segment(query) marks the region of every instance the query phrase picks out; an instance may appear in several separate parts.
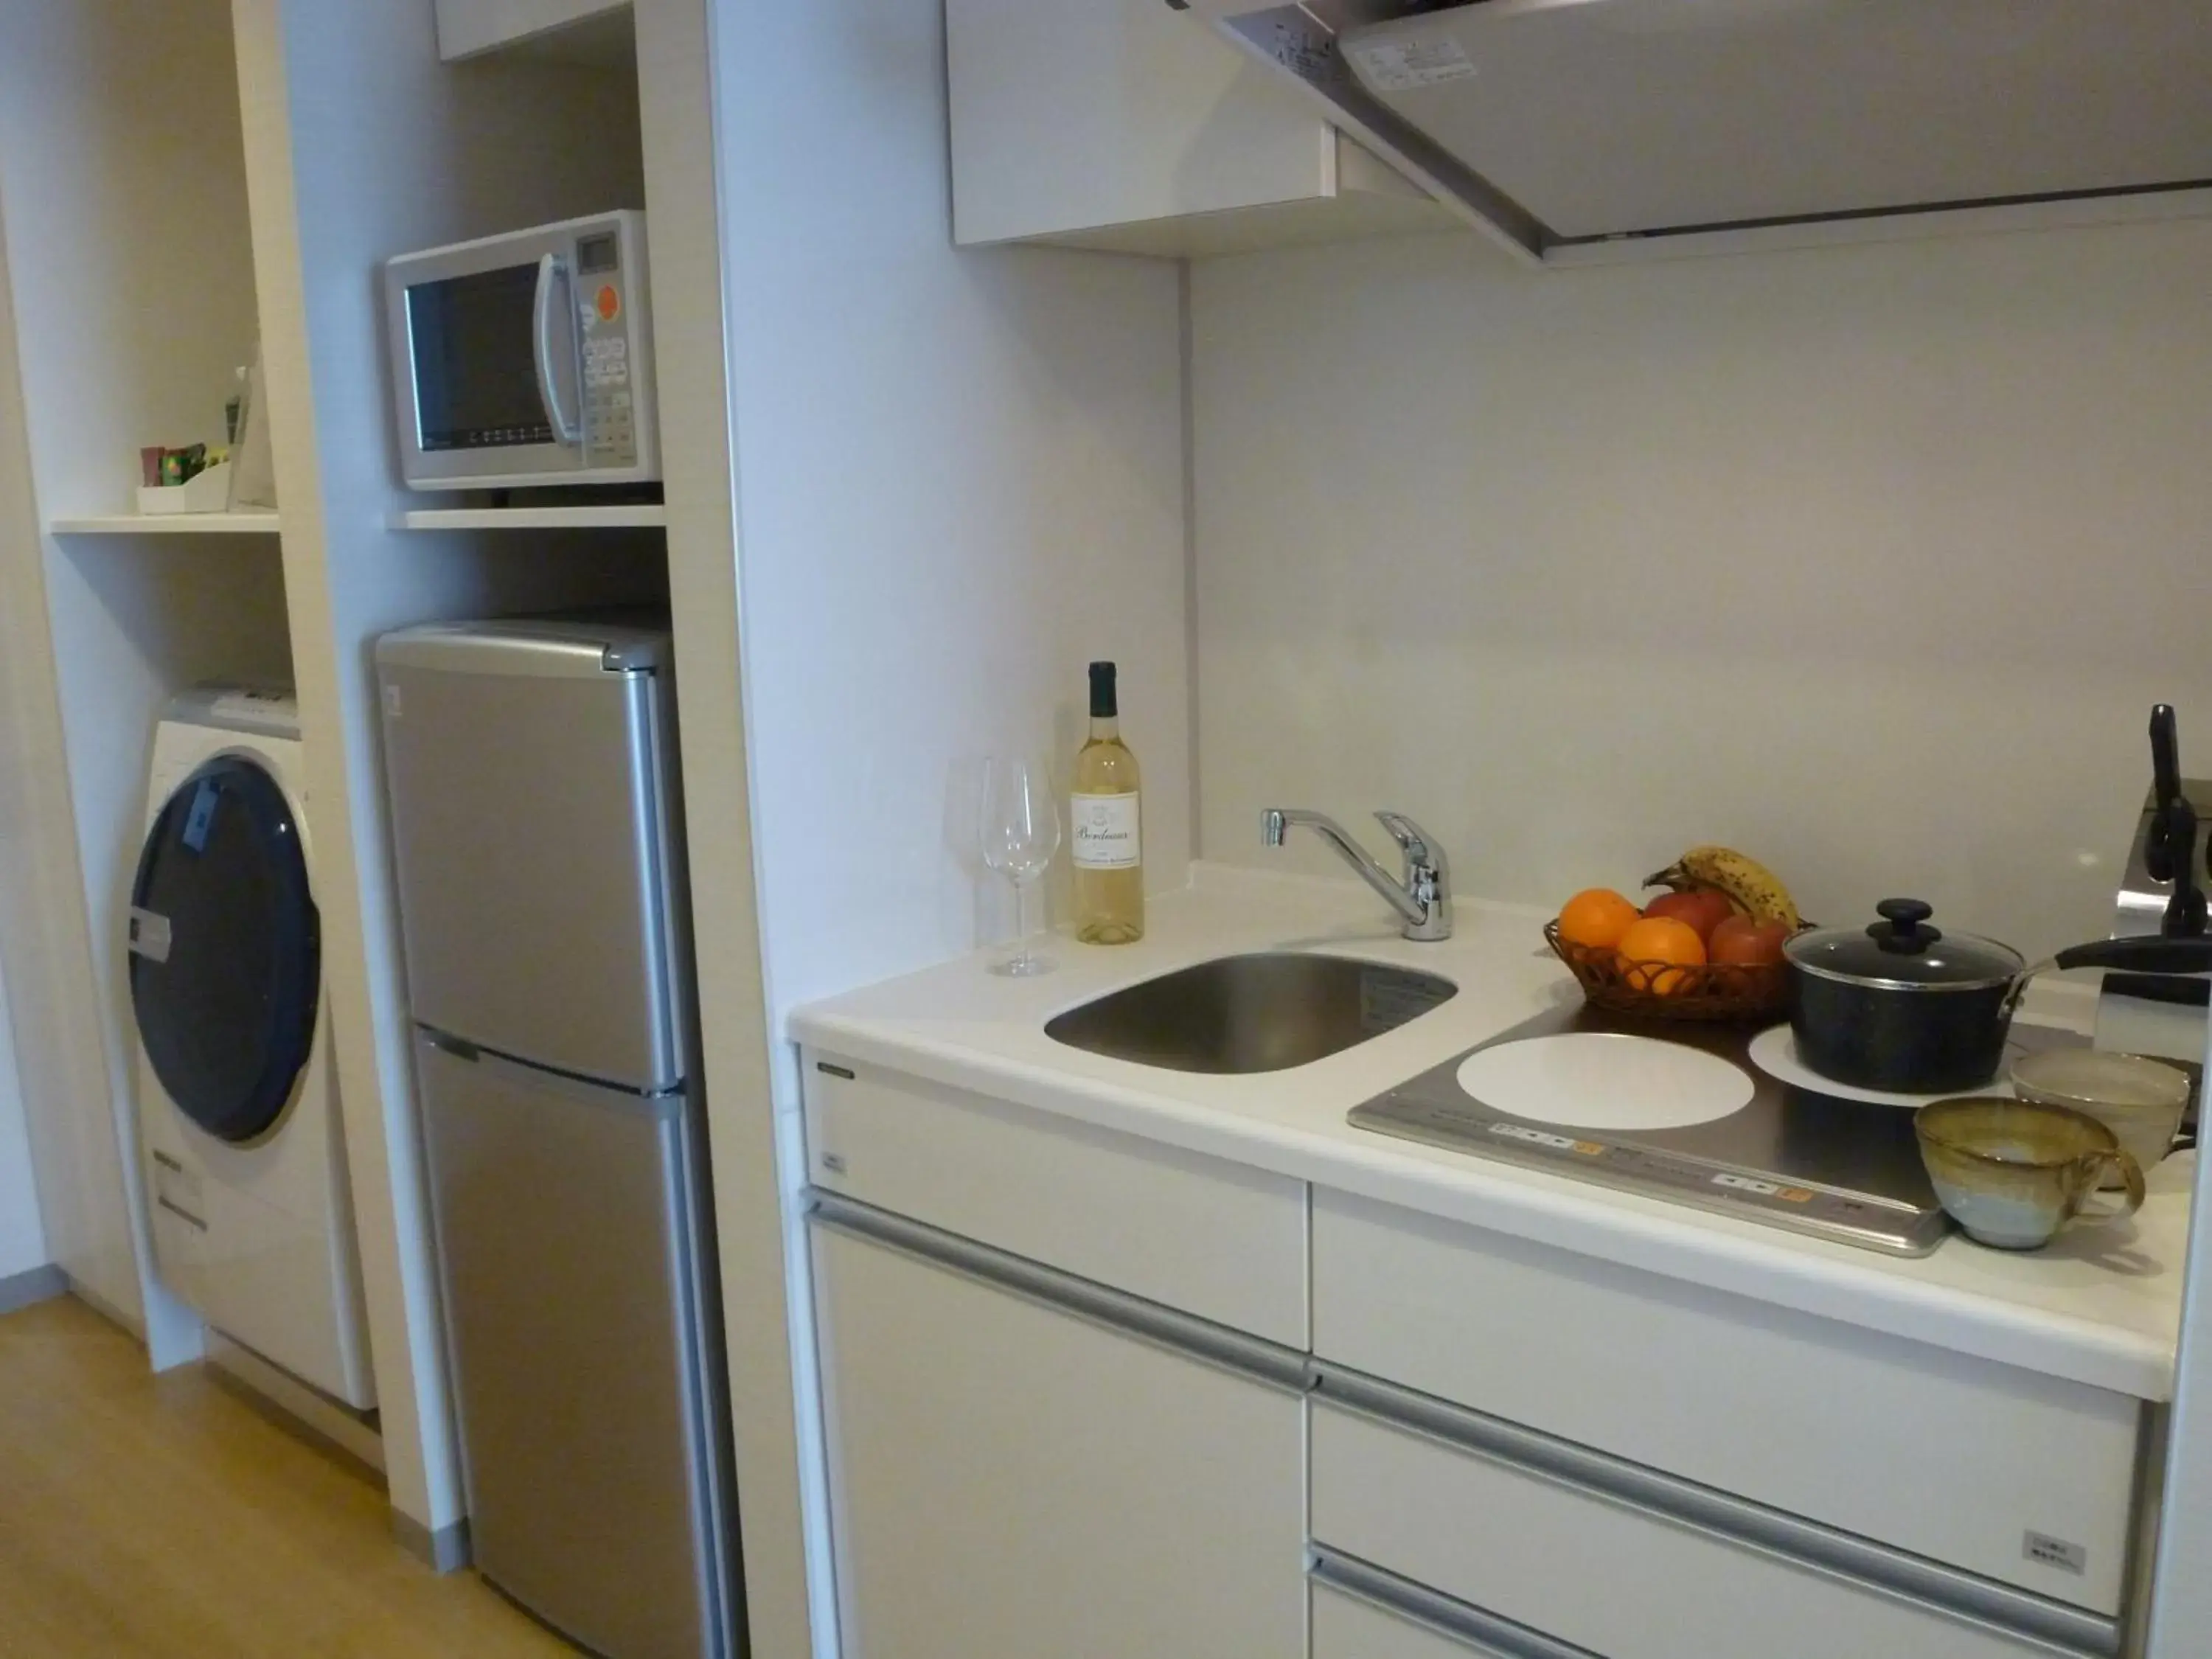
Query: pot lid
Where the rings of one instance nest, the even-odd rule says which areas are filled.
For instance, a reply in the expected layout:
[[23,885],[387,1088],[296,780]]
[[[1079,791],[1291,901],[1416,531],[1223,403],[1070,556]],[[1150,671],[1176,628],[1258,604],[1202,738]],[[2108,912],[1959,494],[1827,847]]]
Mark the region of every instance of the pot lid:
[[1948,933],[1929,923],[1933,908],[1915,899],[1887,899],[1875,908],[1882,920],[1863,928],[1832,927],[1801,934],[1785,944],[1786,955],[1801,969],[1820,976],[1863,985],[1912,989],[1976,989],[2006,984],[2026,966],[2021,954],[2000,942],[1966,933]]

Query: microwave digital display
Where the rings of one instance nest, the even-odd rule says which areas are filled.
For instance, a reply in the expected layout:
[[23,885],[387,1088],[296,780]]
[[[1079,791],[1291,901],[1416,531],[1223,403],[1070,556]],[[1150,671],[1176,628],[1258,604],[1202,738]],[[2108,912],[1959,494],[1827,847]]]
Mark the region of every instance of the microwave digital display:
[[616,270],[619,265],[618,237],[612,234],[580,237],[577,244],[577,270],[580,275],[602,274]]
[[410,285],[406,291],[407,316],[412,348],[416,421],[421,447],[426,452],[502,447],[551,442],[553,436],[538,383],[533,334],[538,270],[534,264],[520,264]]

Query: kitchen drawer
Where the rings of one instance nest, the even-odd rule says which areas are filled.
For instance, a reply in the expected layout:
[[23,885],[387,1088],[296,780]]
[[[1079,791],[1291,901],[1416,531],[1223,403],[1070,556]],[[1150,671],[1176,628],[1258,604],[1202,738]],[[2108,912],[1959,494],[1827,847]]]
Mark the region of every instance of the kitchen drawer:
[[[2100,1632],[2093,1647],[2066,1646],[1996,1621],[1703,1525],[1554,1474],[1343,1407],[1316,1401],[1311,1416],[1311,1525],[1317,1548],[1343,1553],[1607,1659],[2020,1659],[2110,1649],[2112,1632]],[[1912,1564],[1899,1557],[1899,1576],[1909,1578]]]
[[1086,1279],[1301,1351],[1308,1347],[1305,1184],[810,1050],[805,1054],[808,1152],[811,1184]]
[[2111,1616],[2121,1610],[2142,1409],[2133,1399],[1320,1189],[1313,1203],[1314,1351],[1321,1359]]

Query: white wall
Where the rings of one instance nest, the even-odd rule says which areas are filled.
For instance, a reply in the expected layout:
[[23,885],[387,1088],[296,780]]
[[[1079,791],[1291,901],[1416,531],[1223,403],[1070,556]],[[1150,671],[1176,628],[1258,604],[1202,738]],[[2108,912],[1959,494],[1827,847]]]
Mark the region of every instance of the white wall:
[[[1126,728],[1146,767],[1147,865],[1155,885],[1182,882],[1189,847],[1177,272],[1164,264],[1036,251],[958,253],[951,246],[939,0],[821,0],[820,4],[747,8],[742,27],[721,30],[720,129],[738,481],[741,627],[757,878],[769,994],[777,1020],[795,1002],[923,965],[974,946],[978,933],[973,805],[956,780],[986,750],[1033,746],[1066,757],[1081,732],[1085,661],[1108,656],[1121,664]],[[787,1052],[776,1079],[787,1186],[795,1183],[797,1074]],[[755,1608],[773,1608],[773,1659],[791,1656],[788,1582],[754,1582]],[[802,1401],[811,1401],[802,1255],[788,1236]],[[765,1271],[764,1250],[732,1253],[725,1241],[726,1274]],[[817,1577],[817,1641],[827,1638],[825,1581]],[[729,1147],[716,1122],[718,1189]]]
[[1893,892],[1924,896],[1952,922],[2038,951],[2106,932],[2122,857],[2148,779],[2144,726],[2154,699],[2175,703],[2191,769],[2212,775],[2212,663],[2203,593],[2212,514],[2212,223],[1983,237],[1567,272],[1521,272],[1466,237],[1423,238],[1224,260],[1195,267],[1194,305],[1201,844],[1206,857],[1259,863],[1256,813],[1266,804],[1407,810],[1446,842],[1462,891],[1547,902],[1589,884],[1629,884],[1693,841],[1735,843],[1773,862],[1821,918],[1846,919]]
[[753,19],[738,47],[752,70],[725,116],[745,656],[771,981],[780,1006],[919,967],[976,944],[972,811],[947,809],[953,767],[996,749],[1035,748],[1065,767],[1083,731],[1088,659],[1120,662],[1124,732],[1145,765],[1148,873],[1155,886],[1180,886],[1189,853],[1176,271],[1167,263],[1032,250],[959,253],[950,246],[938,7],[929,0],[838,0]]
[[13,275],[41,501],[49,518],[133,511],[140,446],[222,441],[222,409],[236,366],[249,362],[257,329],[238,108],[226,0],[86,0],[60,7],[30,0],[0,0],[9,49],[0,58],[0,173],[16,257]]
[[0,970],[0,1282],[43,1266],[50,1260],[46,1248],[15,1056],[4,972]]
[[[149,605],[155,589],[178,591],[197,580],[135,542],[77,563],[62,543],[41,536],[45,520],[129,508],[141,444],[218,439],[233,368],[249,356],[255,328],[238,119],[224,0],[106,0],[66,7],[0,0],[0,200],[10,253],[0,376],[0,640],[24,797],[0,908],[16,996],[19,1059],[52,1250],[78,1289],[143,1333],[157,1364],[197,1352],[198,1322],[153,1279],[131,1143],[131,1071],[107,924],[142,796],[144,758],[166,669],[215,667],[206,651],[173,651]],[[217,582],[232,549],[207,548],[205,581]]]
[[[86,1260],[100,1248],[89,1198],[117,1218],[120,1243],[114,1277],[132,1293],[138,1288],[123,1207],[120,1165],[112,1159],[103,1169],[82,1162],[58,1110],[30,1113],[31,1103],[68,1100],[76,1079],[83,1079],[86,1100],[101,1101],[89,974],[72,975],[57,961],[57,927],[76,915],[76,860],[64,791],[57,787],[60,731],[45,626],[39,535],[14,338],[12,295],[4,236],[0,236],[0,964],[3,963],[0,1041],[8,1049],[0,1079],[0,1170],[34,1164],[52,1195],[40,1218],[40,1259]],[[21,1200],[0,1190],[0,1216],[20,1215]],[[0,1223],[0,1233],[22,1228],[21,1219]],[[104,1125],[108,1119],[95,1109],[82,1116]],[[13,1259],[9,1247],[0,1244],[0,1261]]]

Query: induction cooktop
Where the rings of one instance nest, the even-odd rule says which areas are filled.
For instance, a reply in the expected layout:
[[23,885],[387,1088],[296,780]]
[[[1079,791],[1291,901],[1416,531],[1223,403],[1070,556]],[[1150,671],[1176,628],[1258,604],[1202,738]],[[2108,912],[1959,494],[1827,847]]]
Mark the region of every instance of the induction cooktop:
[[[1752,1057],[1757,1028],[1636,1021],[1583,1006],[1552,1009],[1352,1109],[1348,1121],[1358,1127],[1601,1184],[1898,1255],[1922,1256],[1936,1249],[1950,1225],[1926,1177],[1907,1107],[1833,1095],[1768,1070]],[[2014,1050],[2081,1042],[2071,1033],[2015,1024]]]

